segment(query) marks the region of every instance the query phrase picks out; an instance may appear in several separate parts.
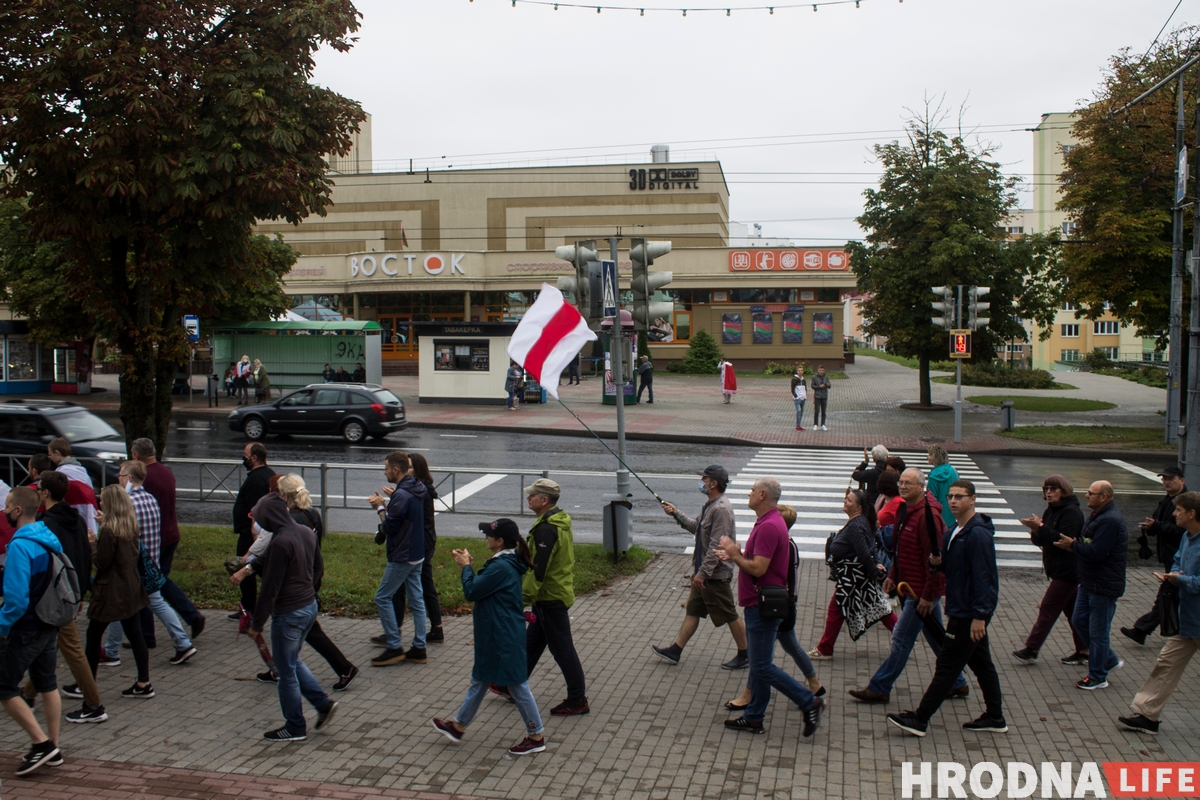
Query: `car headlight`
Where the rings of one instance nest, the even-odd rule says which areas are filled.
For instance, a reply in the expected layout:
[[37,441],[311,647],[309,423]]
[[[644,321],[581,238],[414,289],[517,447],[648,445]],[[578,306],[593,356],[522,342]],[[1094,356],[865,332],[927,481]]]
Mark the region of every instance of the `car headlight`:
[[105,451],[103,452],[98,452],[96,457],[102,460],[110,462],[122,462],[127,460],[127,455],[122,452]]
[[228,419],[232,420],[238,417],[240,413],[239,411],[234,411],[229,415]]

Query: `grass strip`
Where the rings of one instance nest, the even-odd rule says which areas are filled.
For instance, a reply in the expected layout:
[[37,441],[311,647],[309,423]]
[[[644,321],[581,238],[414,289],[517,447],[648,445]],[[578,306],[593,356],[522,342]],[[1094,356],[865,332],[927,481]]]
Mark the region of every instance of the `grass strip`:
[[1091,445],[1102,444],[1151,449],[1176,450],[1177,446],[1164,444],[1164,432],[1162,427],[1138,427],[1061,425],[1018,427],[1012,431],[997,430],[997,435],[1007,438],[1046,444],[1075,445]]
[[[372,617],[377,614],[374,599],[386,562],[383,546],[375,546],[372,535],[329,533],[322,546],[325,574],[320,594],[322,611],[339,616]],[[235,550],[236,535],[227,527],[181,525],[181,540],[170,576],[198,607],[236,610],[239,597],[238,590],[230,585],[223,563]],[[612,564],[612,554],[603,551],[601,544],[576,544],[575,589],[577,595],[583,595],[604,587],[617,577],[640,573],[654,556],[653,551],[635,546],[619,565]],[[472,606],[463,597],[459,570],[451,554],[452,549],[466,549],[471,552],[478,568],[490,555],[482,536],[475,538],[439,538],[433,572],[444,613],[450,615],[469,614]]]
[[1103,410],[1117,408],[1116,404],[1102,401],[1079,398],[1072,398],[1016,395],[1009,396],[1001,395],[981,395],[964,398],[969,402],[984,405],[999,407],[1003,401],[1012,401],[1016,410],[1036,412],[1070,412]]

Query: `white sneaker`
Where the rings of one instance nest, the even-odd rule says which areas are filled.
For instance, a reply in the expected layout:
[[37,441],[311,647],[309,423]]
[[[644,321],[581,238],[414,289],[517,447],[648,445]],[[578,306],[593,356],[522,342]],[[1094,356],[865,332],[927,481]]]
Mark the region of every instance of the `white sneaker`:
[[821,652],[817,647],[807,652],[810,660],[831,660],[833,655],[827,655]]
[[821,428],[822,431],[827,431],[828,429],[826,425],[822,425]]

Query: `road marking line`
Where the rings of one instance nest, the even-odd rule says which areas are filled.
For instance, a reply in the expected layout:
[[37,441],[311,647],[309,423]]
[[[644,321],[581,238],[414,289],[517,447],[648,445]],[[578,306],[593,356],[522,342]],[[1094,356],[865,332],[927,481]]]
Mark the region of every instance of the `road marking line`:
[[1156,483],[1161,483],[1160,479],[1157,474],[1119,459],[1103,459],[1104,462],[1114,465],[1155,482]]
[[492,473],[483,476],[448,494],[444,498],[440,497],[435,499],[435,503],[440,503],[443,511],[448,512],[452,506],[462,501],[505,478],[507,474]]

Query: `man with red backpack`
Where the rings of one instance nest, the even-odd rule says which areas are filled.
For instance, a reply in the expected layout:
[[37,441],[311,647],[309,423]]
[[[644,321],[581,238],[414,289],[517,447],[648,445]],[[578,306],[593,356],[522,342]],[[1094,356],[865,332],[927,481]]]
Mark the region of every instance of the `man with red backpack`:
[[[940,602],[945,590],[945,576],[935,569],[940,560],[945,525],[940,504],[925,488],[925,476],[919,469],[909,468],[900,475],[899,492],[905,504],[900,507],[894,528],[893,547],[894,562],[883,587],[886,593],[900,590],[901,612],[892,632],[891,649],[888,657],[875,673],[866,689],[852,689],[848,693],[857,700],[867,703],[885,703],[889,701],[892,687],[903,671],[918,636],[923,632],[935,654],[940,653],[942,644],[935,632],[943,629]],[[964,676],[960,672],[947,697],[960,698],[968,696],[969,690]]]

